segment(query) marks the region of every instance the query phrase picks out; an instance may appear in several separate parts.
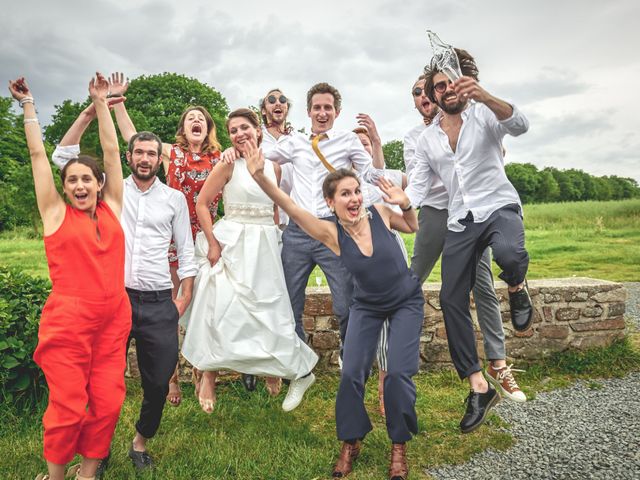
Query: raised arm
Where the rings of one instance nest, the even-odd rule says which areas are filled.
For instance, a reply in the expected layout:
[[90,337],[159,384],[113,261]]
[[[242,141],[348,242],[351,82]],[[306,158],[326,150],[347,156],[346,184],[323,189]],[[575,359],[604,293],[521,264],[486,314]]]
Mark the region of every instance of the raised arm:
[[269,197],[280,207],[287,213],[289,217],[309,235],[322,243],[330,249],[337,255],[341,255],[338,243],[337,232],[335,225],[331,222],[320,220],[294,203],[289,196],[279,189],[277,185],[264,174],[264,164],[265,160],[260,149],[255,144],[251,144],[244,155],[248,169],[256,182]]
[[[80,153],[80,142],[83,135],[87,128],[96,117],[95,105],[91,102],[79,115],[54,150],[51,160],[57,166],[62,169],[67,162],[73,158],[77,157]],[[108,98],[108,105],[110,109],[115,105],[124,101],[125,97]]]
[[65,207],[64,201],[56,189],[50,164],[47,158],[42,138],[42,134],[36,114],[33,97],[24,78],[9,82],[9,89],[13,98],[17,100],[24,109],[24,128],[31,161],[37,204],[43,222],[44,234],[48,235],[56,231],[64,219]]
[[372,146],[373,154],[372,156],[373,160],[372,164],[374,168],[381,169],[385,169],[385,162],[381,139],[374,121],[369,115],[361,113],[356,116],[358,124],[366,128],[367,129]]
[[213,226],[209,206],[231,177],[234,167],[233,163],[218,162],[213,168],[207,178],[199,194],[196,204],[196,213],[199,223],[208,243],[209,247],[207,257],[212,266],[219,260],[221,253],[221,246],[213,234],[212,230]]
[[91,79],[89,86],[89,93],[96,111],[100,142],[103,153],[103,160],[106,179],[103,189],[103,198],[119,219],[122,208],[123,196],[123,176],[118,141],[116,131],[109,109],[107,102],[107,97],[109,86],[107,79],[97,71],[96,77]]
[[418,220],[415,210],[412,206],[409,199],[401,187],[394,184],[384,177],[379,180],[378,185],[384,193],[384,201],[393,205],[398,205],[402,211],[402,215],[383,205],[379,205],[382,216],[387,219],[390,228],[406,233],[412,233],[418,231]]

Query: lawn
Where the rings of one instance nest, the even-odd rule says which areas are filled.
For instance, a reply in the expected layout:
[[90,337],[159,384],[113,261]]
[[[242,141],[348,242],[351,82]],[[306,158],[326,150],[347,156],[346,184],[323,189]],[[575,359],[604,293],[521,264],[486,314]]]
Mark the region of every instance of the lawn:
[[[214,413],[208,416],[199,409],[191,385],[183,384],[184,401],[178,408],[166,407],[159,434],[149,443],[149,450],[156,457],[157,473],[136,476],[127,455],[140,405],[141,390],[136,380],[128,380],[128,393],[112,447],[113,455],[106,479],[270,479],[328,479],[339,445],[335,437],[334,408],[338,379],[337,374],[319,373],[317,382],[309,391],[300,407],[288,414],[280,409],[284,391],[276,398],[269,397],[261,381],[256,392],[246,393],[239,381],[227,381],[218,387],[218,401]],[[514,444],[507,425],[492,414],[486,424],[472,434],[459,434],[458,424],[464,409],[463,402],[467,389],[452,372],[422,372],[415,377],[418,392],[417,405],[420,432],[409,444],[410,479],[427,478],[424,469],[443,464],[459,463],[488,448],[503,450]],[[621,376],[630,371],[640,369],[640,353],[630,340],[585,353],[573,353],[553,356],[545,362],[527,367],[527,372],[519,376],[520,384],[531,399],[540,391],[566,386],[576,379],[615,375]],[[42,407],[32,415],[18,414],[9,407],[0,407],[0,475],[2,479],[27,479],[46,468],[40,456],[42,445],[41,425]],[[390,448],[383,421],[377,411],[376,374],[367,387],[366,404],[375,429],[365,439],[363,450],[351,478],[355,480],[385,478]]]
[[[615,281],[640,281],[640,202],[640,198],[625,201],[564,203],[531,205],[525,205],[526,243],[531,259],[528,278],[543,278],[585,276]],[[0,233],[0,264],[17,266],[29,273],[46,277],[48,273],[42,239],[28,239],[26,230]],[[315,286],[318,280],[325,285],[324,275],[317,268],[309,279],[309,286]],[[413,235],[403,235],[410,257],[413,250]],[[440,266],[439,261],[428,281],[440,281]],[[494,273],[500,272],[494,263]]]

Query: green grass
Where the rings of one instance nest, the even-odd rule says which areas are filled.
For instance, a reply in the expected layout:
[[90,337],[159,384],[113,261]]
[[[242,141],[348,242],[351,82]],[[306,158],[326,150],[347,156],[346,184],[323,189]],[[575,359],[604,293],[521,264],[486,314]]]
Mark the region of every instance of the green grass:
[[[640,281],[640,198],[624,201],[563,203],[531,205],[525,205],[526,245],[531,258],[528,277],[532,279],[583,276],[615,281]],[[32,274],[45,277],[48,273],[42,240],[32,238],[32,230],[22,229],[15,232],[3,232],[0,236],[0,264],[17,266]],[[320,278],[322,286],[327,284],[320,269],[316,268],[309,278],[308,286],[316,286],[316,277]],[[413,235],[402,235],[410,257],[413,250]],[[440,281],[440,262],[438,262],[427,281]],[[494,263],[494,274],[499,274],[499,268]]]
[[[129,379],[127,396],[112,446],[113,453],[107,479],[218,479],[227,478],[250,479],[328,479],[339,445],[335,438],[334,405],[338,381],[337,374],[319,374],[318,382],[311,388],[300,407],[289,414],[279,408],[285,391],[276,398],[269,397],[261,382],[257,391],[251,394],[245,392],[239,381],[227,381],[218,387],[218,401],[214,413],[208,416],[199,409],[191,385],[183,384],[183,404],[177,408],[166,406],[160,432],[148,445],[156,460],[157,471],[136,477],[126,455],[134,430],[134,425],[140,405],[141,390],[137,381]],[[419,373],[415,378],[418,391],[417,405],[420,433],[409,443],[409,460],[412,479],[425,478],[424,469],[444,464],[459,463],[488,448],[503,450],[514,444],[507,425],[495,415],[490,416],[485,426],[470,435],[458,434],[458,423],[463,412],[463,401],[467,391],[452,371]],[[583,353],[556,354],[542,363],[527,366],[527,372],[519,376],[520,385],[531,399],[540,391],[566,386],[577,379],[591,379],[591,388],[601,388],[595,377],[621,376],[631,371],[640,370],[640,351],[637,338]],[[20,415],[5,405],[0,408],[0,452],[3,479],[32,478],[46,467],[40,456],[42,445],[41,423],[42,407],[32,415]],[[363,451],[352,476],[353,480],[386,478],[389,444],[383,421],[377,412],[376,375],[368,384],[366,404],[375,429],[365,439]]]

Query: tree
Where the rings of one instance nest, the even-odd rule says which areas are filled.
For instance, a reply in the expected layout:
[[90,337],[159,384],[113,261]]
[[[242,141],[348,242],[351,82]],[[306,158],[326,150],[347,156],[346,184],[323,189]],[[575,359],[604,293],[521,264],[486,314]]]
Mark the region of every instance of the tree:
[[505,171],[508,178],[511,183],[517,191],[523,203],[532,203],[536,201],[536,192],[538,192],[540,180],[537,168],[532,164],[528,163],[524,164],[514,163],[509,163],[505,165]]
[[383,151],[385,160],[386,168],[391,169],[395,169],[405,171],[405,165],[403,155],[403,142],[399,140],[393,140],[383,145]]
[[560,190],[557,182],[551,172],[547,169],[544,169],[539,172],[539,184],[536,193],[536,201],[541,202],[553,202],[558,200],[560,194]]
[[37,207],[30,159],[23,127],[23,116],[14,114],[11,110],[13,99],[9,97],[0,97],[0,231],[24,225],[32,225],[35,233],[39,234],[40,219]]
[[[154,132],[166,143],[173,143],[181,114],[189,105],[202,105],[209,111],[215,121],[218,138],[224,149],[231,144],[224,124],[229,111],[225,98],[213,88],[195,79],[173,73],[160,74],[139,77],[130,81],[126,103],[127,109],[138,131],[147,130]],[[88,98],[85,102],[77,103],[66,100],[56,109],[52,122],[45,130],[45,137],[51,144],[57,144],[82,110],[90,103]],[[83,152],[100,158],[102,154],[99,144],[97,122],[94,122],[84,134],[80,148]],[[123,141],[120,148],[124,155],[126,146]]]

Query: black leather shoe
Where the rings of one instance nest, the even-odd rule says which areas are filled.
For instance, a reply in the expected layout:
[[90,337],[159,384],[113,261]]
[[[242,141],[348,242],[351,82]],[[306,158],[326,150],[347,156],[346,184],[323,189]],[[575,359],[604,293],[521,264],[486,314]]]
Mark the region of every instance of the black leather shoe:
[[526,280],[525,284],[521,290],[514,292],[509,292],[509,299],[512,325],[516,331],[525,331],[529,329],[532,323],[533,317],[533,309],[530,296],[529,295]]
[[137,471],[143,471],[151,469],[155,466],[152,458],[146,451],[142,452],[136,451],[131,447],[128,453],[128,455]]
[[465,414],[460,422],[460,426],[462,433],[469,433],[478,428],[484,421],[491,408],[497,404],[500,398],[496,390],[490,387],[486,393],[476,393],[472,389],[466,399],[467,406]]
[[246,390],[250,392],[254,391],[256,389],[257,379],[255,375],[243,374],[242,375],[242,382]]

